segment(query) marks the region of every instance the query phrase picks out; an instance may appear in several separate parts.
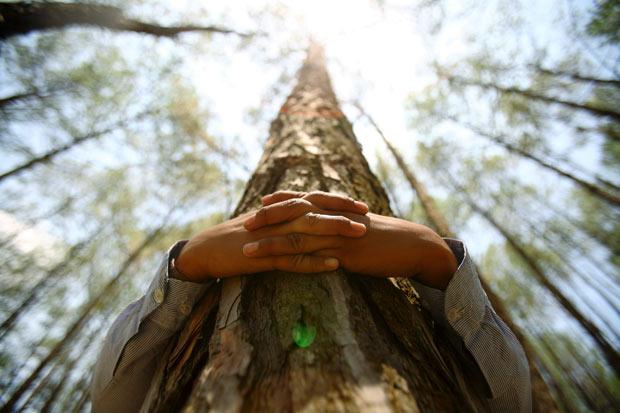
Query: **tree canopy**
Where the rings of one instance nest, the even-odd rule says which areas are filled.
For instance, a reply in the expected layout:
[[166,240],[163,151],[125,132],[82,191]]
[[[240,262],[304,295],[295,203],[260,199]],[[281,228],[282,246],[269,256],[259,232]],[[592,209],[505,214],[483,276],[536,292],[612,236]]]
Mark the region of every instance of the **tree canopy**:
[[335,91],[362,144],[366,157],[388,191],[395,213],[464,240],[479,267],[484,282],[528,344],[531,357],[562,411],[613,411],[620,403],[620,96],[620,7],[617,1],[451,1],[238,1],[203,4],[112,0],[99,2],[0,2],[0,255],[4,264],[0,277],[0,399],[3,405],[14,398],[16,410],[87,411],[90,373],[104,333],[120,310],[144,292],[163,254],[173,243],[229,216],[259,158],[270,124],[292,83],[310,37],[324,43]]

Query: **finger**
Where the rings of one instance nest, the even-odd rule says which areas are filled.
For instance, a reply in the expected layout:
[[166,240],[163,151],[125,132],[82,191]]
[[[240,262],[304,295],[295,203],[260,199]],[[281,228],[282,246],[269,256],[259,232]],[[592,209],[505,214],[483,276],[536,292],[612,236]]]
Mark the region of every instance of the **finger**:
[[260,263],[266,267],[266,270],[276,270],[300,273],[315,273],[319,272],[332,271],[338,268],[339,262],[336,258],[330,257],[319,257],[311,255],[298,254],[296,255],[287,255],[259,258]]
[[291,221],[309,212],[320,212],[320,209],[308,201],[300,198],[294,198],[273,204],[260,208],[257,212],[246,219],[243,226],[250,231],[255,230],[265,226],[284,222]]
[[361,214],[365,214],[369,212],[368,204],[358,201],[346,196],[320,191],[314,191],[309,193],[293,191],[277,191],[277,192],[267,195],[262,198],[262,202],[265,206],[295,198],[303,198],[311,202],[320,208],[327,210],[333,210],[345,212],[351,212]]
[[335,236],[321,236],[295,233],[291,233],[286,235],[265,238],[254,242],[248,243],[243,246],[243,254],[248,257],[260,257],[282,255],[292,255],[310,253],[328,248],[335,249],[340,245],[342,238]]
[[342,195],[326,192],[316,191],[306,194],[303,198],[322,209],[327,210],[333,210],[343,212],[349,212],[361,214],[366,214],[369,210],[367,204],[357,201],[350,197]]
[[264,206],[294,198],[300,198],[307,194],[307,192],[289,191],[279,191],[263,196],[261,200]]
[[362,224],[340,215],[331,215],[312,213],[308,213],[291,222],[278,227],[276,231],[278,235],[283,235],[291,233],[300,233],[314,235],[338,235],[350,237],[360,237],[364,235],[366,231],[366,226]]

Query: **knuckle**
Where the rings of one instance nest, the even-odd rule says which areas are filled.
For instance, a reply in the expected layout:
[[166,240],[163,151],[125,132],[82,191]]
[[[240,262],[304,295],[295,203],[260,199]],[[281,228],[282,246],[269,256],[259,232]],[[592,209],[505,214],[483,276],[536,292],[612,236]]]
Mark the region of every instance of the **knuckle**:
[[305,239],[302,234],[296,233],[291,233],[286,235],[286,238],[290,247],[291,247],[292,251],[297,252],[301,252],[303,251],[305,242],[304,241]]
[[256,213],[255,218],[257,222],[266,222],[268,211],[267,207],[261,207]]
[[299,198],[291,198],[282,202],[282,205],[285,207],[290,207],[295,206],[299,204]]
[[317,225],[319,221],[319,217],[318,214],[313,213],[309,213],[305,215],[307,223],[309,227],[313,227]]
[[275,245],[273,238],[266,238],[264,239],[259,241],[258,246],[259,244],[258,252],[269,253],[273,252]]
[[293,198],[295,199],[291,199],[289,204],[287,205],[296,209],[305,210],[309,209],[312,205],[310,202],[304,199],[300,198]]
[[305,255],[299,254],[297,255],[295,255],[291,256],[291,261],[293,269],[294,268],[301,268],[304,263],[306,258]]
[[342,227],[345,228],[349,228],[351,223],[350,219],[347,218],[343,216],[337,216],[335,219],[336,223]]

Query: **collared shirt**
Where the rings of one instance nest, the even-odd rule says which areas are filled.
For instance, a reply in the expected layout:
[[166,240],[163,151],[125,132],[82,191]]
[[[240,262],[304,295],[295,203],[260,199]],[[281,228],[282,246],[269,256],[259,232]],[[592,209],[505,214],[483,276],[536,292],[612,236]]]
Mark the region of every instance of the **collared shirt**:
[[[93,412],[137,412],[143,407],[150,386],[158,371],[158,367],[167,348],[177,332],[182,328],[194,305],[213,281],[198,284],[173,278],[170,273],[170,260],[176,256],[186,241],[181,241],[174,245],[167,253],[145,295],[130,305],[120,314],[111,327],[105,339],[95,368],[91,390]],[[462,345],[473,357],[483,374],[491,393],[488,403],[491,411],[504,412],[531,412],[531,389],[529,369],[524,351],[515,336],[495,312],[482,288],[475,268],[463,243],[457,240],[445,239],[457,259],[458,268],[444,292],[413,282],[424,304],[436,321],[446,327],[453,341]]]

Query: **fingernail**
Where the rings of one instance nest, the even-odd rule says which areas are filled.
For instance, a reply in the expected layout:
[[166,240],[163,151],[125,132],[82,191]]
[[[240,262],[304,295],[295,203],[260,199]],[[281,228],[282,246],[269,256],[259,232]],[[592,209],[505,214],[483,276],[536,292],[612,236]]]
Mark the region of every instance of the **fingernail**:
[[251,255],[257,251],[259,247],[259,245],[257,242],[254,242],[246,244],[243,247],[243,252],[245,256]]
[[261,199],[262,203],[264,204],[269,201],[270,197],[271,199],[271,194],[270,194],[263,196]]
[[366,229],[366,227],[364,224],[356,222],[351,222],[351,224],[350,224],[353,231],[360,234],[365,233]]
[[369,210],[369,208],[367,204],[359,201],[355,201],[355,205],[361,209],[366,211],[367,213]]
[[255,215],[253,215],[247,219],[246,220],[244,223],[244,226],[247,228],[251,228],[254,224],[256,220]]
[[339,261],[335,258],[326,258],[324,262],[325,266],[330,269],[334,269],[338,268],[339,265]]

